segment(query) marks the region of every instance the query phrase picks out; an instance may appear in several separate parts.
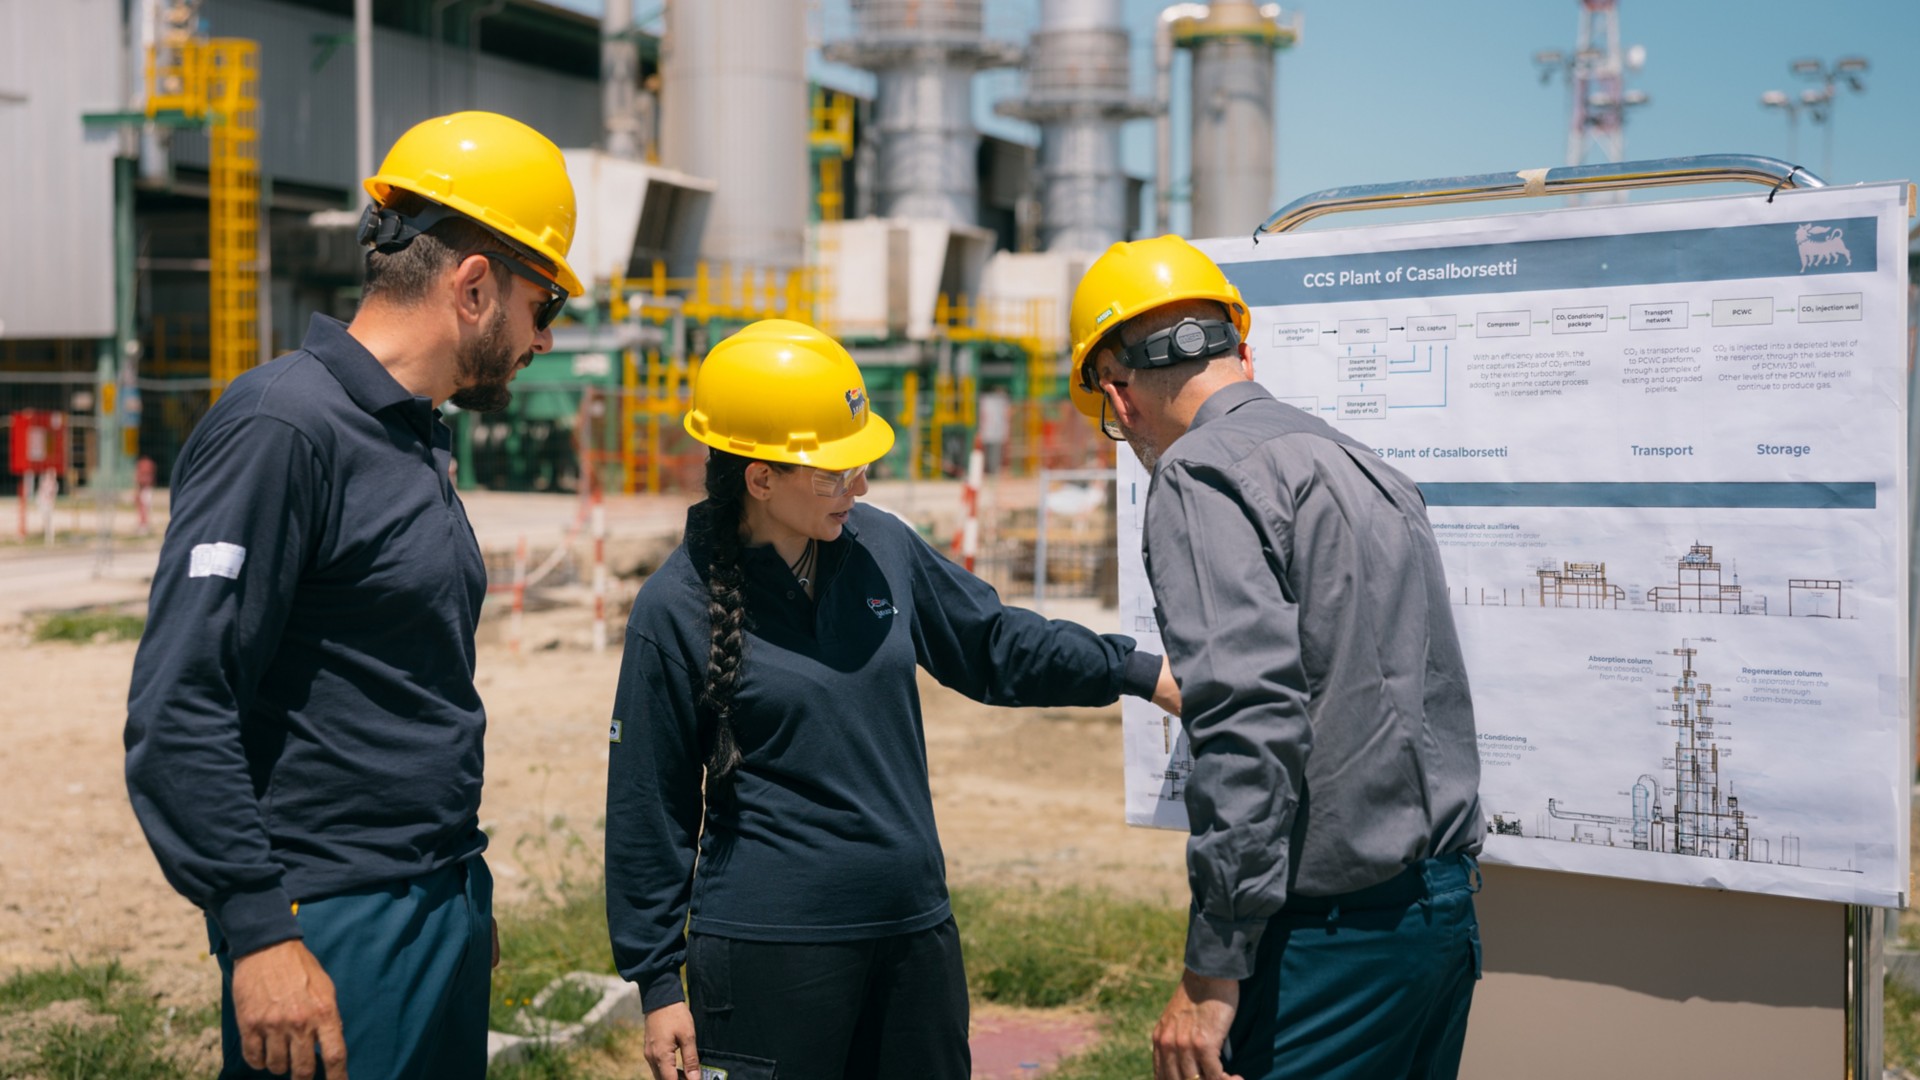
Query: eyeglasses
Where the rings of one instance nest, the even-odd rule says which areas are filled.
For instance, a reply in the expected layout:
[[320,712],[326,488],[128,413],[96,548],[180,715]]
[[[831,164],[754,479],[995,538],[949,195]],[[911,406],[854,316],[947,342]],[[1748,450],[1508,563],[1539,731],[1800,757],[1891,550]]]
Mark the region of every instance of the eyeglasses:
[[555,282],[538,274],[517,260],[501,253],[491,252],[480,252],[488,259],[504,266],[511,272],[533,283],[549,294],[548,299],[542,301],[536,309],[534,318],[536,332],[545,331],[562,310],[568,298],[566,290]]
[[815,468],[811,469],[811,482],[815,494],[822,497],[840,497],[866,476],[869,466],[865,464],[848,469],[832,471]]
[[[1101,401],[1100,431],[1110,440],[1118,442],[1125,441],[1125,436],[1117,418],[1109,414],[1110,400],[1095,371],[1094,361],[1090,358],[1081,365],[1079,376],[1084,389],[1099,396]],[[1129,385],[1129,381],[1111,380],[1107,385],[1124,389]]]

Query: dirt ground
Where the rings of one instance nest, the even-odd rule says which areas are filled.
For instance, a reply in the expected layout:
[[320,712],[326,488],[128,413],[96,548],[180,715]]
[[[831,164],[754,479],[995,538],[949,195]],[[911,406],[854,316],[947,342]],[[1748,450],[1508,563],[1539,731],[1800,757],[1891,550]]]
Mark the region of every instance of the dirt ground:
[[[0,971],[117,956],[144,971],[157,991],[182,1005],[205,1003],[218,994],[218,980],[199,913],[166,884],[131,814],[122,778],[122,729],[134,644],[31,644],[20,626],[0,629],[0,822]],[[1127,828],[1122,819],[1119,710],[1010,710],[981,707],[923,678],[933,792],[952,881],[1094,886],[1175,903],[1184,890],[1181,834]],[[619,663],[617,644],[598,656],[588,648],[589,624],[584,609],[568,607],[528,615],[521,654],[507,647],[504,617],[483,622],[478,669],[490,720],[482,821],[493,840],[488,856],[508,904],[600,848],[605,783],[606,725]]]

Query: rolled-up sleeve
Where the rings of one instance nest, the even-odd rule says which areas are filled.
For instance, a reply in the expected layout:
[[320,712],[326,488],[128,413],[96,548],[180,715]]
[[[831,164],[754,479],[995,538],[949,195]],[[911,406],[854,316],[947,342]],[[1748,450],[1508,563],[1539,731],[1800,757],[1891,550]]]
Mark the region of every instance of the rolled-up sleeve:
[[1290,516],[1289,509],[1245,491],[1228,472],[1172,460],[1157,472],[1146,511],[1147,563],[1164,640],[1180,692],[1194,768],[1184,791],[1191,829],[1187,858],[1192,901],[1185,959],[1188,969],[1208,977],[1242,979],[1251,975],[1260,936],[1287,898],[1289,842],[1312,742],[1297,606],[1284,586],[1277,548]]
[[622,976],[638,985],[648,1012],[685,999],[679,973],[686,956],[685,934],[703,806],[703,763],[699,749],[693,673],[644,636],[629,629],[610,729],[605,855],[608,919],[615,964]]

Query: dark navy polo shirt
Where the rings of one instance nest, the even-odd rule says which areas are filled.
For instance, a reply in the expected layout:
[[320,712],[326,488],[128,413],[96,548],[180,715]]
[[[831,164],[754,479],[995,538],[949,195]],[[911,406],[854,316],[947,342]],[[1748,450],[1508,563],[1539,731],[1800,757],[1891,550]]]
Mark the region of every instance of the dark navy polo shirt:
[[487,582],[478,545],[449,477],[450,436],[428,399],[408,393],[336,320],[316,315],[302,348],[236,378],[194,430],[175,467],[170,521],[152,587],[149,620],[135,660],[125,737],[127,779],[134,809],[170,884],[210,914],[237,956],[300,934],[290,903],[414,877],[477,854],[486,844],[478,825],[485,716],[474,682],[474,634]]
[[[740,754],[733,809],[707,809],[701,796],[706,723],[694,705],[706,678],[709,644],[708,551],[683,544],[645,584],[632,607],[611,729],[606,846],[609,918],[617,968],[640,986],[648,1011],[678,1000],[689,910],[692,931],[745,940],[801,942],[857,940],[915,932],[943,923],[950,911],[932,805],[916,670],[922,666],[945,685],[989,705],[1110,705],[1121,692],[1150,696],[1161,668],[1160,657],[1134,651],[1134,641],[1003,605],[991,587],[936,553],[911,527],[882,511],[857,504],[841,538],[820,547],[816,604],[769,545],[743,554],[749,622],[734,715]],[[689,535],[702,536],[703,503],[689,516]]]

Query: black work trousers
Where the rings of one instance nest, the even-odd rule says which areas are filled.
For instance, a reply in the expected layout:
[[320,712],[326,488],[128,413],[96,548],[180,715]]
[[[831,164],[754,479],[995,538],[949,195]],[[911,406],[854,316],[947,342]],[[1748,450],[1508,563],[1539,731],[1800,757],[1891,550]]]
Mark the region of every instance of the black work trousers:
[[688,989],[701,1063],[728,1069],[730,1080],[775,1076],[779,1080],[861,1080],[910,1077],[931,1080],[966,1080],[971,1071],[968,999],[957,928],[951,917],[937,926],[910,934],[855,941],[815,943],[769,943],[690,934],[687,958]]

